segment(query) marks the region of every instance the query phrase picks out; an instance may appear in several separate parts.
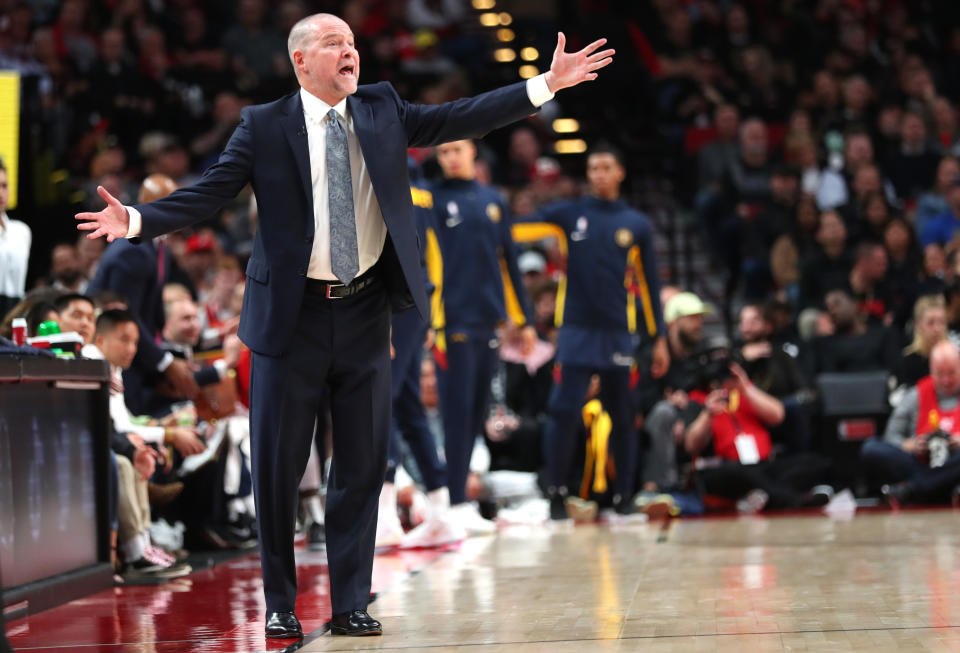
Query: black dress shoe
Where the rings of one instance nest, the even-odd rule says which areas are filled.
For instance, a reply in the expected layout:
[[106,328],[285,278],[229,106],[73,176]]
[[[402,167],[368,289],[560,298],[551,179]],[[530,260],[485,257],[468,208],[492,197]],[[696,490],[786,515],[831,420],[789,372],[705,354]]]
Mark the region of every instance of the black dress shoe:
[[333,615],[329,623],[332,635],[363,636],[382,635],[382,627],[380,623],[369,616],[367,612],[363,610],[355,610],[350,612],[337,614]]
[[270,638],[295,639],[303,638],[303,634],[301,626],[297,618],[293,612],[270,612],[268,616],[265,629],[265,637]]
[[325,528],[324,524],[319,524],[315,522],[310,525],[308,532],[308,549],[311,551],[325,551],[326,547]]

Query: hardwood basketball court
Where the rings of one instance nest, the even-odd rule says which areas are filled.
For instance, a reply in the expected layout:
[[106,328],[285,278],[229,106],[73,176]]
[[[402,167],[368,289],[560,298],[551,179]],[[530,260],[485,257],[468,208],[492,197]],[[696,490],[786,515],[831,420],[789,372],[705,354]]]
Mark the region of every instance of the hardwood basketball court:
[[263,607],[256,556],[249,556],[164,586],[116,589],[7,625],[15,650],[172,652],[390,650],[468,653],[630,651],[670,652],[733,651],[738,653],[774,651],[960,651],[960,515],[951,509],[861,513],[847,522],[818,515],[693,519],[660,523],[548,528],[540,526],[503,528],[497,536],[469,540],[453,551],[392,554],[376,558],[375,585],[380,593],[370,612],[385,624],[383,638],[333,638],[321,632],[329,607],[322,555],[301,552],[299,613],[307,636],[300,647],[262,639]]

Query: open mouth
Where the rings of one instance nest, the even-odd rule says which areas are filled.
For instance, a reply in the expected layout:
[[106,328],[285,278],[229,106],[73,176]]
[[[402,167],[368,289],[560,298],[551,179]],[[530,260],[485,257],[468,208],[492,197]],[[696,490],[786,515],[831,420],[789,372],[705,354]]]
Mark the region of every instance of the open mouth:
[[353,77],[355,76],[355,68],[353,64],[348,64],[343,66],[338,70],[338,74],[342,76],[346,76]]

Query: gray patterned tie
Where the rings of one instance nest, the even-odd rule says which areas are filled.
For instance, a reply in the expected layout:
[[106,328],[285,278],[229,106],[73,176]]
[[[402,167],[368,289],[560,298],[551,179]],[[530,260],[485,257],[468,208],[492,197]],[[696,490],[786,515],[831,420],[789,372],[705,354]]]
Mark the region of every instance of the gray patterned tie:
[[332,271],[342,283],[349,284],[356,276],[359,270],[359,258],[350,162],[347,135],[336,111],[332,109],[327,113],[326,136],[326,160],[329,203],[330,245]]

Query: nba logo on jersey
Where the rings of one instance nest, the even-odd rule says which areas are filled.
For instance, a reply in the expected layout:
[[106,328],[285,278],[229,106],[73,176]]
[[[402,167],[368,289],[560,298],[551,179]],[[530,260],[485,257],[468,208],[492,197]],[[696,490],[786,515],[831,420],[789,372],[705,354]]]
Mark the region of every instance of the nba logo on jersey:
[[449,216],[446,221],[446,225],[451,228],[456,226],[463,221],[459,215],[459,207],[455,201],[449,201],[446,208]]
[[578,241],[585,239],[587,236],[588,220],[585,216],[581,216],[577,219],[575,231],[571,235],[571,240]]

